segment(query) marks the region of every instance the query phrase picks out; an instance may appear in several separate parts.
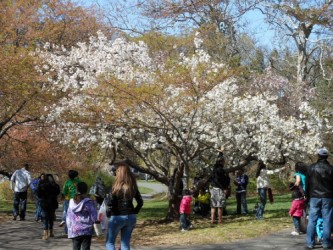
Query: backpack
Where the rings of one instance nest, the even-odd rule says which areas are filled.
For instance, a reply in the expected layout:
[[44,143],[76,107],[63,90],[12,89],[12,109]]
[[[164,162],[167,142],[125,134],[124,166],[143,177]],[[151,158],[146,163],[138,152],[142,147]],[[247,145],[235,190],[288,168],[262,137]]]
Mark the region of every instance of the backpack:
[[32,180],[30,184],[30,187],[33,192],[37,192],[38,187],[40,179],[38,178],[36,178]]

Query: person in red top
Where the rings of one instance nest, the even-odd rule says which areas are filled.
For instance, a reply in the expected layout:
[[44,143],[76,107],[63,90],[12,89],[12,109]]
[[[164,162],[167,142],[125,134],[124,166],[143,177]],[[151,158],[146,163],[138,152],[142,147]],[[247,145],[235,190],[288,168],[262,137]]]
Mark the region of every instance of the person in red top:
[[179,214],[180,212],[180,223],[181,231],[183,232],[189,230],[189,229],[191,226],[190,220],[191,208],[192,198],[191,193],[188,189],[184,189],[186,190],[183,190],[183,196],[180,205]]
[[293,217],[293,221],[295,229],[293,232],[290,233],[293,235],[299,235],[300,233],[300,220],[303,215],[303,214],[305,207],[305,201],[304,197],[297,186],[295,186],[292,182],[289,186],[289,188],[292,192],[292,198],[293,200],[291,204],[291,207],[289,211],[289,215]]

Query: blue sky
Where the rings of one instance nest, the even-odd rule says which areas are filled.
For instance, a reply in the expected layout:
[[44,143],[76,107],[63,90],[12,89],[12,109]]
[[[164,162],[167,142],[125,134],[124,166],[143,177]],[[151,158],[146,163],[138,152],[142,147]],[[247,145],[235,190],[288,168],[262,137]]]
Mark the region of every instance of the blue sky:
[[[257,10],[253,10],[253,11],[247,13],[244,17],[249,25],[249,29],[246,30],[251,33],[249,34],[252,36],[258,41],[259,45],[260,45],[269,49],[271,49],[278,46],[278,42],[275,42],[274,36],[274,32],[264,21],[264,16],[261,12]],[[109,1],[110,2],[116,2],[118,1],[110,0],[79,0],[78,2],[83,4],[85,5],[89,5],[93,4],[97,2],[99,5],[104,6],[102,5],[108,6]],[[126,2],[133,6],[133,4],[135,5],[136,0],[129,0]],[[133,21],[136,25],[138,17],[133,15],[133,20],[130,21]]]

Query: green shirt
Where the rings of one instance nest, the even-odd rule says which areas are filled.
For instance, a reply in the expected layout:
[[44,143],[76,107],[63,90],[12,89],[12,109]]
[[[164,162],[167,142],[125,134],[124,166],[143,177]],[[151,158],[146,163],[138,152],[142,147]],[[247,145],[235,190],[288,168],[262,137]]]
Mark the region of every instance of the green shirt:
[[76,194],[76,189],[77,183],[81,182],[82,181],[78,178],[74,178],[76,179],[70,179],[66,181],[63,187],[63,191],[62,193],[66,200],[68,200],[72,198],[75,198]]

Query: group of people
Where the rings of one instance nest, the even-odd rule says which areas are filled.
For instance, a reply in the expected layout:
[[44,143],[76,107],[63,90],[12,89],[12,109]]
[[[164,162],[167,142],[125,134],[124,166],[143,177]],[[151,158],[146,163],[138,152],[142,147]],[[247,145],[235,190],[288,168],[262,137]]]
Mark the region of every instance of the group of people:
[[[42,174],[33,181],[29,170],[29,165],[25,164],[23,168],[15,171],[12,176],[10,182],[11,187],[14,192],[13,213],[13,219],[25,220],[27,200],[27,193],[30,185],[36,199],[36,221],[42,220],[43,224],[43,234],[42,239],[47,240],[55,235],[53,229],[55,218],[55,213],[58,206],[58,197],[60,194],[63,199],[63,209],[62,220],[58,226],[65,226],[65,232],[72,241],[73,250],[90,249],[92,236],[94,232],[94,224],[98,222],[98,208],[104,200],[97,194],[93,200],[88,192],[88,185],[78,177],[79,173],[75,170],[69,170],[67,180],[64,184],[62,193],[52,174]],[[143,200],[137,186],[135,177],[127,164],[119,164],[116,169],[116,176],[109,196],[107,205],[111,210],[106,237],[106,250],[115,250],[116,237],[121,232],[121,250],[130,249],[130,243],[131,235],[136,223],[136,217],[143,205]],[[95,190],[99,188],[99,194],[102,194],[101,185],[101,178],[97,177],[96,182],[93,186]],[[136,200],[136,206],[133,205],[133,200]]]
[[[317,152],[318,161],[308,166],[302,162],[297,162],[295,165],[295,183],[290,183],[289,187],[292,193],[292,202],[289,214],[293,217],[294,231],[290,234],[295,235],[299,235],[302,231],[306,233],[306,241],[308,249],[313,249],[316,243],[321,243],[324,249],[329,249],[332,247],[331,238],[333,223],[333,166],[328,161],[329,151],[325,148],[320,148]],[[306,217],[308,218],[307,225],[301,225],[301,219],[305,220]],[[301,226],[307,226],[302,230]],[[307,211],[308,209],[308,216],[306,216]]]
[[[319,242],[321,242],[324,249],[328,249],[332,247],[331,242],[331,235],[333,224],[333,167],[327,160],[329,153],[326,148],[320,148],[317,152],[318,161],[308,167],[304,162],[296,162],[295,169],[294,182],[290,183],[289,188],[292,194],[292,200],[289,214],[293,219],[294,229],[291,234],[297,236],[303,231],[307,233],[306,241],[308,249],[313,249],[317,238]],[[223,208],[225,209],[230,181],[228,175],[224,169],[224,158],[221,152],[213,168],[212,173],[206,181],[210,183],[209,192],[207,186],[200,187],[200,179],[196,179],[195,185],[199,187],[199,193],[194,195],[195,201],[193,211],[204,216],[208,215],[210,206],[211,210],[211,223],[216,223],[216,209],[217,211],[217,222],[222,223]],[[256,176],[256,182],[259,199],[259,203],[256,209],[255,214],[257,220],[262,220],[267,201],[267,197],[272,200],[269,175],[277,173],[287,168],[286,166],[273,170],[268,170],[264,162],[259,161]],[[248,176],[241,169],[236,171],[234,183],[236,187],[235,191],[237,204],[237,214],[247,214],[248,210],[246,198],[248,180]],[[186,231],[191,227],[191,223],[189,219],[191,213],[192,199],[191,194],[188,190],[184,190],[184,194],[180,204],[180,227],[182,231]],[[302,231],[301,219],[308,220],[308,223]],[[308,217],[306,215],[308,209]]]

